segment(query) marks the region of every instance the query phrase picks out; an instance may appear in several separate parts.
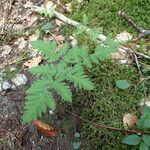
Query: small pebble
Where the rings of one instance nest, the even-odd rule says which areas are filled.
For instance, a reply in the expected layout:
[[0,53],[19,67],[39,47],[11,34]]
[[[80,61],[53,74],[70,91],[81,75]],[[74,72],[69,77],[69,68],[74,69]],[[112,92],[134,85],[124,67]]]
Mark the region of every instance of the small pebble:
[[23,74],[17,74],[16,77],[15,77],[12,79],[10,80],[17,86],[25,85],[27,82],[27,77]]
[[4,90],[7,90],[11,88],[11,84],[9,82],[5,81],[0,81],[0,92]]

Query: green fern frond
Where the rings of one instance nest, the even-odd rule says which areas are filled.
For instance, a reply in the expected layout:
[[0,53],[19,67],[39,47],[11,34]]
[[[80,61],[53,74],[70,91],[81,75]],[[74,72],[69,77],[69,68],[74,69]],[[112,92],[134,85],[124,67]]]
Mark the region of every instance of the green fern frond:
[[55,9],[56,8],[52,7],[49,9],[42,7],[34,7],[36,8],[35,11],[42,15],[43,15],[50,18],[54,16],[55,10]]
[[51,84],[51,88],[56,90],[57,93],[61,96],[64,101],[68,101],[71,102],[72,100],[72,93],[70,87],[68,86],[67,85],[65,82],[59,82],[56,80],[57,81],[53,81]]
[[45,59],[49,59],[53,53],[54,54],[55,54],[56,44],[56,42],[52,41],[48,41],[38,40],[36,41],[32,41],[31,44],[33,48],[37,49],[37,51],[42,53]]
[[108,44],[107,42],[105,45],[96,47],[95,52],[95,53],[90,56],[92,61],[92,62],[97,63],[99,63],[98,60],[104,60],[110,56],[113,52],[117,51],[117,49],[119,45],[119,43],[114,41],[108,41],[111,43]]
[[69,49],[68,43],[63,46],[63,47],[56,51],[56,43],[52,41],[39,41],[41,40],[32,42],[32,46],[42,53],[48,64],[35,67],[29,70],[32,74],[37,76],[39,78],[33,82],[31,87],[26,91],[27,97],[26,96],[27,101],[25,104],[25,111],[23,115],[23,123],[27,123],[34,119],[35,119],[39,116],[41,116],[42,112],[45,112],[48,106],[52,110],[54,110],[56,106],[56,103],[52,95],[51,91],[55,90],[62,98],[65,101],[72,102],[72,95],[71,88],[67,85],[65,81],[70,81],[77,87],[81,89],[90,90],[94,90],[94,85],[87,76],[84,72],[84,67],[92,68],[93,63],[99,63],[99,60],[103,60],[107,58],[110,54],[116,50],[118,45],[110,40],[105,42],[105,46],[99,46],[96,48],[94,53],[90,55],[86,47],[81,47],[75,46]]
[[48,65],[40,65],[36,67],[34,67],[29,69],[29,72],[33,74],[33,75],[42,76],[51,76],[55,75],[56,71],[55,69],[50,69],[52,68]]
[[53,51],[53,52],[50,56],[48,60],[48,63],[52,63],[57,61],[61,59],[62,59],[62,58],[67,52],[69,48],[69,45],[67,43],[65,44],[57,51]]
[[68,63],[73,63],[71,64],[76,63],[77,63],[81,61],[80,54],[81,52],[79,47],[77,46],[75,46],[71,48],[66,54],[63,59],[64,59],[64,61]]
[[81,24],[77,26],[76,33],[75,31],[76,36],[78,36],[85,32],[87,29],[88,28],[84,25]]
[[82,89],[88,90],[92,90],[94,89],[94,85],[86,75],[85,75],[82,65],[78,64],[77,64],[73,67],[69,68],[68,73],[66,78],[74,83],[75,86],[80,88],[80,89],[84,88]]
[[26,98],[27,100],[25,104],[25,108],[23,109],[25,109],[24,113],[22,117],[23,121],[23,123],[27,123],[35,119],[39,116],[41,116],[42,112],[46,112],[46,108],[48,107],[52,110],[54,110],[56,108],[56,104],[55,99],[54,101],[52,94],[47,91],[43,90],[42,92],[41,90],[39,94],[39,91],[33,95],[28,95]]
[[66,55],[64,58],[64,62],[65,61],[68,63],[80,64],[79,63],[86,66],[87,67],[91,69],[92,67],[91,61],[90,59],[90,55],[88,53],[88,49],[85,47],[83,47],[79,48],[78,46],[74,46],[74,47],[70,49],[70,50]]
[[47,78],[43,78],[45,79],[40,79],[33,82],[31,87],[27,90],[26,91],[27,94],[35,94],[36,91],[38,94],[38,90],[40,92],[42,90],[48,90],[46,89],[50,88],[50,80],[49,82]]
[[73,75],[69,75],[67,76],[69,80],[73,82],[75,86],[80,88],[80,89],[84,88],[82,89],[89,90],[93,90],[94,89],[94,85],[93,84],[90,80],[91,79],[87,78],[87,76],[79,74],[75,74]]

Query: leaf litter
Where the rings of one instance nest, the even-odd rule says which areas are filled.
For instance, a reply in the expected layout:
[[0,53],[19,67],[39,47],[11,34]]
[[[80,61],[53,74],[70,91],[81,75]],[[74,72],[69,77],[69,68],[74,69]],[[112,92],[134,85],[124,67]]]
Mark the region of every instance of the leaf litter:
[[[42,60],[42,58],[39,53],[32,49],[30,42],[39,39],[42,31],[39,29],[32,33],[29,29],[34,29],[37,25],[48,21],[42,17],[32,12],[31,8],[35,3],[35,2],[24,0],[18,0],[11,4],[11,5],[8,9],[8,5],[5,9],[5,12],[9,10],[9,14],[5,15],[0,11],[2,18],[3,22],[1,22],[0,27],[1,32],[3,37],[10,37],[8,43],[9,44],[2,43],[0,54],[1,59],[0,60],[0,68],[4,68],[7,67],[12,66],[18,69],[19,74],[16,74],[16,78],[12,78],[10,86],[15,83],[19,88],[14,88],[9,91],[5,90],[4,86],[0,99],[1,112],[0,119],[2,120],[1,127],[0,139],[2,142],[0,148],[5,149],[19,149],[23,148],[26,149],[37,149],[40,147],[43,149],[49,149],[53,150],[58,149],[67,149],[67,148],[71,149],[72,145],[70,144],[72,140],[69,136],[65,137],[61,135],[55,139],[44,137],[34,128],[32,124],[28,126],[22,126],[21,121],[21,116],[22,108],[24,101],[25,94],[24,92],[26,87],[30,85],[33,79],[28,71],[26,71],[26,68],[30,68],[36,66],[40,64]],[[44,34],[43,39],[52,40],[56,40],[59,48],[65,40],[65,37],[61,34],[60,30],[64,23],[58,20],[52,20],[53,24],[57,24],[53,29],[49,29],[49,32]],[[58,123],[64,121],[62,117],[58,119],[52,119],[52,121],[56,126],[62,130],[61,124]],[[19,75],[24,75],[27,77],[21,79]],[[7,5],[10,3],[5,3],[6,1],[4,0],[2,5]],[[19,84],[23,81],[27,84],[25,85]],[[41,146],[39,143],[39,137],[41,138],[40,140]],[[56,139],[59,142],[56,145]],[[58,116],[55,114],[56,118]],[[17,34],[15,35],[11,33]]]

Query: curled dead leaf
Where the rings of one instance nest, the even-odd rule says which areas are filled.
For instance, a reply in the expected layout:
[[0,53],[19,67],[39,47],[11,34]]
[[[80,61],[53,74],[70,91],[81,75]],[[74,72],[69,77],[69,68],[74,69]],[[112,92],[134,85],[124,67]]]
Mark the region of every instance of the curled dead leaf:
[[138,119],[137,116],[133,115],[129,113],[127,115],[126,113],[123,117],[123,120],[124,128],[128,129],[129,128],[135,128],[136,123]]
[[39,132],[40,132],[45,136],[49,137],[53,137],[57,135],[58,134],[58,130],[54,128],[48,124],[41,122],[43,121],[38,120],[34,120],[33,122],[35,127],[36,127]]
[[35,67],[41,62],[42,58],[41,56],[37,56],[39,57],[35,57],[30,60],[29,60],[26,62],[25,62],[23,66],[28,67],[30,68]]

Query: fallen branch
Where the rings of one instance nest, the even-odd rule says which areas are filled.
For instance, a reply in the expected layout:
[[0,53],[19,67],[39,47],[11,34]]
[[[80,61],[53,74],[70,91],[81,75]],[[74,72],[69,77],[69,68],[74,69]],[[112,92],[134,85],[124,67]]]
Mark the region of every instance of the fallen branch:
[[125,12],[119,11],[119,15],[124,19],[132,26],[134,27],[132,28],[134,28],[138,31],[136,32],[140,32],[139,33],[135,39],[134,37],[134,41],[140,40],[142,38],[146,36],[150,35],[150,30],[146,30],[138,26],[132,19],[127,16]]
[[99,124],[92,123],[92,122],[86,119],[79,116],[78,115],[67,110],[65,110],[67,113],[80,120],[89,124],[90,125],[91,125],[96,128],[104,128],[112,131],[116,131],[124,133],[132,133],[140,135],[143,134],[150,134],[150,131],[146,131],[134,130],[130,130],[117,128],[103,125]]
[[[139,64],[138,57],[137,56],[137,52],[135,52],[133,48],[129,45],[128,44],[129,50],[133,55],[136,63],[136,67],[137,66],[141,79],[143,79],[144,79],[143,72],[142,74],[141,68]],[[143,111],[146,101],[145,100],[147,96],[146,90],[145,81],[143,80],[142,85],[143,90],[144,100],[142,107],[142,111]],[[140,52],[140,54],[141,54],[141,53]]]
[[144,53],[135,52],[136,54],[143,57],[147,59],[150,59],[150,56],[143,54]]
[[[60,13],[56,11],[54,11],[54,17],[55,17],[62,21],[63,22],[72,26],[75,27],[82,25],[82,24],[71,19],[67,17],[61,13]],[[105,41],[107,37],[105,35],[101,34],[99,34],[97,38],[97,39],[101,41]],[[37,6],[34,6],[33,9],[34,11],[41,10],[48,10],[46,8]],[[86,31],[90,31],[91,29],[90,28],[86,28]]]

